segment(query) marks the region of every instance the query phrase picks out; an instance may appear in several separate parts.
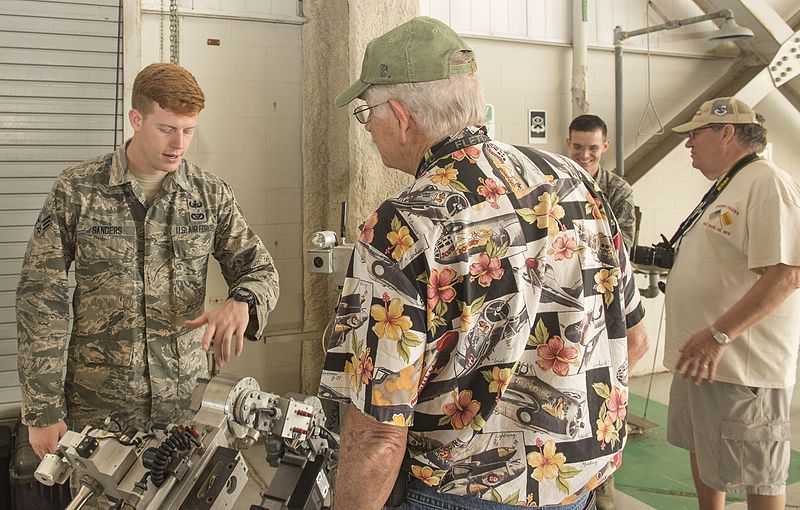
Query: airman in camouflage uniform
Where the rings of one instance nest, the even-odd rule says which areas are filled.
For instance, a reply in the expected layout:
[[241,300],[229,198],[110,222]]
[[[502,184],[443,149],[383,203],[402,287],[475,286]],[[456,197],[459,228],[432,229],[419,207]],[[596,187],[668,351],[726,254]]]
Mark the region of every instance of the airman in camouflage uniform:
[[[89,424],[97,425],[112,412],[123,427],[145,428],[154,422],[176,422],[188,418],[188,405],[198,377],[208,377],[206,349],[213,338],[219,362],[229,359],[221,344],[234,341],[238,355],[243,337],[258,339],[278,298],[278,277],[271,256],[245,220],[228,184],[184,159],[204,97],[190,73],[172,64],[155,64],[143,70],[158,87],[180,90],[188,79],[201,100],[199,108],[188,106],[182,96],[174,107],[168,100],[149,98],[150,111],[134,103],[131,118],[136,134],[116,151],[69,168],[59,176],[41,212],[28,246],[17,292],[19,370],[23,399],[22,420],[32,430],[32,444],[39,455],[52,450],[65,429],[62,419],[75,431]],[[229,288],[247,290],[254,299],[253,306],[230,298],[221,308],[204,313],[208,254],[217,258]],[[165,172],[160,190],[149,201],[134,173],[145,167]],[[74,266],[75,285],[70,335],[70,269]],[[47,434],[46,440],[33,440],[34,433]],[[60,423],[58,434],[46,431]]]
[[620,176],[601,167],[598,172],[595,181],[605,195],[615,216],[626,247],[629,251],[633,246],[636,225],[635,216],[635,207],[632,187]]
[[[616,220],[627,251],[630,251],[634,244],[636,224],[635,217],[635,207],[632,187],[621,177],[601,167],[601,156],[608,150],[607,127],[604,121],[597,116],[588,114],[576,117],[569,126],[569,136],[566,142],[570,157],[593,177],[600,190],[605,196]],[[613,475],[597,488],[597,499],[596,503],[598,510],[614,510],[614,484]],[[595,210],[599,216],[607,214],[598,206]]]
[[568,148],[570,157],[586,170],[595,180],[606,197],[618,224],[621,233],[628,251],[632,248],[635,237],[635,207],[632,187],[621,177],[600,167],[601,155],[607,151],[609,144],[607,137],[607,127],[604,121],[595,115],[582,115],[575,118],[569,126],[569,136],[566,143]]

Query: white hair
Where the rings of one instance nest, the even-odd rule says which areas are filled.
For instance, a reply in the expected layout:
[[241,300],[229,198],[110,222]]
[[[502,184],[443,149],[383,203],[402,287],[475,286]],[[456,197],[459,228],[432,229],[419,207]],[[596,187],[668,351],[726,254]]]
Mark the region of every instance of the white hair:
[[[478,81],[473,72],[435,81],[389,85],[372,85],[364,92],[364,98],[368,104],[375,105],[394,99],[398,101],[408,110],[420,129],[422,136],[432,143],[454,134],[469,126],[485,123],[485,107]],[[451,62],[455,64],[472,62],[473,57],[471,52],[462,51],[456,53]]]

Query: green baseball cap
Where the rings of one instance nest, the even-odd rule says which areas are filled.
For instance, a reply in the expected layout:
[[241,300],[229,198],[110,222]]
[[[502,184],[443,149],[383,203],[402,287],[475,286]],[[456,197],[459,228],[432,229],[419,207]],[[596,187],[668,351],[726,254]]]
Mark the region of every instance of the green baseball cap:
[[336,107],[342,107],[362,96],[368,87],[372,85],[426,82],[446,79],[453,76],[471,73],[477,69],[475,62],[460,64],[451,64],[451,58],[456,51],[473,51],[450,27],[438,20],[428,17],[418,16],[368,43],[362,63],[361,77],[335,99]]

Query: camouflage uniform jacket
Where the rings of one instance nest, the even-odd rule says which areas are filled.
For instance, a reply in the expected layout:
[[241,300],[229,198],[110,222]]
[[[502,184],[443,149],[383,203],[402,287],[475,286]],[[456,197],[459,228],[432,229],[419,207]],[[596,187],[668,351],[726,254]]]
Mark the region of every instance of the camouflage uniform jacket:
[[[124,144],[114,152],[66,169],[57,179],[40,214],[27,248],[17,292],[18,366],[22,391],[22,419],[27,425],[44,426],[65,418],[70,427],[79,429],[116,411],[131,426],[144,427],[153,421],[170,422],[185,418],[197,377],[208,377],[207,358],[200,345],[204,329],[190,330],[183,325],[185,320],[197,318],[204,310],[208,254],[217,258],[228,286],[244,286],[254,293],[258,304],[245,332],[248,339],[258,339],[278,298],[278,277],[271,257],[258,237],[248,226],[228,184],[186,160],[164,180],[161,190],[149,207],[138,183],[128,170]],[[74,263],[73,327],[70,334],[70,287],[67,275]],[[64,377],[64,352],[68,345]]]
[[323,370],[319,396],[351,403],[375,420],[409,428],[406,460],[403,470],[442,493],[526,506],[558,504],[588,492],[617,468],[624,441],[627,403],[627,330],[643,318],[640,299],[618,231],[602,214],[607,205],[590,177],[569,158],[492,141],[470,129],[429,149],[413,184],[388,199],[364,222],[343,288]]
[[635,206],[633,194],[633,190],[630,184],[621,177],[616,174],[606,170],[601,167],[595,179],[603,193],[605,194],[616,219],[625,244],[626,250],[629,252],[632,247],[635,236]]

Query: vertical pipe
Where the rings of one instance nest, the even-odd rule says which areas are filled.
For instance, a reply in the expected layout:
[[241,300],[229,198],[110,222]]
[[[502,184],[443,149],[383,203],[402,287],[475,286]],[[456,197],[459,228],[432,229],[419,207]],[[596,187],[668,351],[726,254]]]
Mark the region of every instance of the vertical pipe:
[[616,163],[616,173],[621,176],[625,175],[624,169],[623,116],[623,97],[622,93],[623,89],[622,58],[623,52],[621,39],[618,35],[621,29],[618,25],[615,29],[614,54],[615,74],[615,141]]
[[122,53],[123,63],[122,61],[123,105],[123,141],[133,136],[132,126],[127,121],[127,113],[131,108],[131,95],[133,83],[137,74],[142,67],[142,34],[141,1],[123,1],[122,42],[123,46]]
[[587,97],[588,47],[586,34],[587,30],[588,13],[587,0],[573,0],[572,11],[572,29],[573,33],[572,48],[572,83],[571,87],[572,97],[572,118],[588,112],[589,108]]

